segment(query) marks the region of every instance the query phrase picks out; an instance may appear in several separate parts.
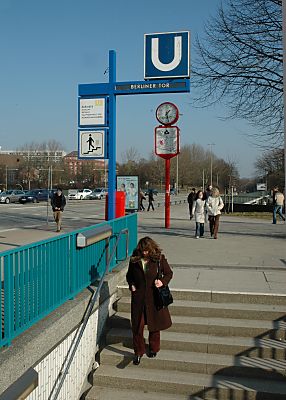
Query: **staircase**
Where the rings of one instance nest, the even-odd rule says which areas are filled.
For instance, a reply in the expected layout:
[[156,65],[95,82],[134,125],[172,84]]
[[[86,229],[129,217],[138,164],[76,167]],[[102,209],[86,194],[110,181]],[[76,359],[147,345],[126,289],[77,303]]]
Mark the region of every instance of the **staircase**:
[[109,319],[109,328],[106,338],[106,346],[100,353],[100,366],[93,375],[93,386],[85,398],[89,400],[156,400],[198,400],[202,399],[219,400],[286,400],[286,343],[285,338],[286,322],[286,296],[202,291],[194,291],[172,290],[175,301],[170,308],[173,324],[169,330],[161,332],[161,350],[154,360],[144,356],[139,366],[133,366],[132,334],[130,327],[130,295],[127,287],[119,287],[118,300],[114,305],[116,313]]

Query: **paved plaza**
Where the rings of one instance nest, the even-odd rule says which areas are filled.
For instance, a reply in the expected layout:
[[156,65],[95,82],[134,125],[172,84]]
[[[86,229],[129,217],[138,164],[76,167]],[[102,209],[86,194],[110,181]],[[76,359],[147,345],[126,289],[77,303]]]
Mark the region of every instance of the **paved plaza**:
[[[214,240],[210,238],[208,227],[205,223],[205,239],[194,239],[195,222],[189,219],[187,204],[178,204],[171,207],[171,225],[169,229],[164,229],[164,207],[157,207],[154,211],[138,213],[138,238],[148,235],[158,241],[174,271],[174,276],[171,286],[183,289],[221,291],[229,291],[286,294],[286,224],[281,222],[273,226],[271,219],[263,219],[244,217],[236,217],[229,215],[222,215],[220,224],[218,240]],[[35,228],[16,228],[0,231],[0,251],[45,239],[55,237],[54,225],[42,223]],[[64,222],[66,227],[65,231],[73,230],[66,215]],[[94,222],[100,222],[104,219],[100,217]]]

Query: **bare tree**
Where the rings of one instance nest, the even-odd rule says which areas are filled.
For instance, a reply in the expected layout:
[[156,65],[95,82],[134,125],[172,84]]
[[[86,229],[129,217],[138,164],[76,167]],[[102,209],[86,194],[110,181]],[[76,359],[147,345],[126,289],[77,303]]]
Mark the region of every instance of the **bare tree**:
[[226,103],[230,111],[229,117],[247,119],[250,123],[260,127],[263,131],[253,137],[255,143],[268,149],[272,146],[277,146],[282,143],[283,117],[283,78],[282,21],[282,0],[226,0],[226,5],[219,8],[218,15],[207,23],[205,29],[206,38],[202,40],[196,39],[197,56],[193,65],[193,76],[194,86],[200,90],[200,94],[197,100],[200,105],[206,106],[221,101]]
[[276,149],[274,150],[270,150],[266,152],[260,157],[258,157],[255,163],[256,170],[258,175],[263,176],[267,179],[268,187],[270,188],[276,186],[284,187],[284,149]]
[[131,147],[126,150],[126,151],[121,154],[121,156],[123,163],[132,162],[138,162],[139,158],[139,154],[136,148],[132,146]]

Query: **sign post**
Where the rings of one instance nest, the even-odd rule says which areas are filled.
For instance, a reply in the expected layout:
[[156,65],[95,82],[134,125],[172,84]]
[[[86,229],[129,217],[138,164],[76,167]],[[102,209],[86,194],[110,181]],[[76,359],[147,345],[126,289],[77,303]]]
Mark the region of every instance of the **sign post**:
[[159,122],[164,124],[164,126],[159,126],[155,128],[155,154],[165,159],[165,228],[170,228],[170,159],[178,155],[179,153],[179,128],[176,126],[171,126],[171,124],[177,121],[179,116],[179,111],[175,105],[171,103],[167,102],[161,104],[156,111],[156,117]]
[[[79,84],[78,101],[79,116],[78,120],[79,130],[79,158],[101,158],[108,159],[108,221],[115,218],[116,163],[116,95],[179,93],[190,92],[189,69],[189,32],[173,32],[171,33],[161,33],[149,35],[145,35],[144,69],[145,73],[144,81],[116,82],[116,53],[113,49],[109,51],[109,83]],[[164,142],[167,148],[172,141],[171,137],[175,134],[178,143],[179,128],[168,126],[170,132],[166,133]],[[169,155],[165,152],[166,165],[169,169],[168,175],[170,180],[170,158],[177,154]],[[166,184],[166,199],[169,199],[169,212],[170,210],[170,183]],[[168,111],[168,120],[172,111]],[[174,56],[170,61],[170,54]],[[166,127],[159,126],[162,128],[166,130]],[[98,149],[94,150],[96,144]],[[164,108],[163,112],[167,112]]]

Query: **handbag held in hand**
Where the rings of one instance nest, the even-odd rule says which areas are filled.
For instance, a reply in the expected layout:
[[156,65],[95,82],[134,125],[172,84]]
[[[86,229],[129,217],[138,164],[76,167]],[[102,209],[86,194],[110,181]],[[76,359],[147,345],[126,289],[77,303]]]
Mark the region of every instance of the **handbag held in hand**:
[[[156,308],[159,310],[163,308],[168,306],[173,303],[173,298],[169,288],[168,285],[166,286],[162,286],[158,288],[156,287],[154,288],[155,292],[154,300],[155,302]],[[157,279],[161,280],[162,276],[162,273],[160,267],[160,261],[158,264],[158,268]]]

